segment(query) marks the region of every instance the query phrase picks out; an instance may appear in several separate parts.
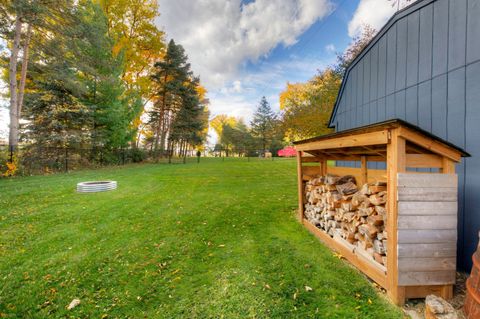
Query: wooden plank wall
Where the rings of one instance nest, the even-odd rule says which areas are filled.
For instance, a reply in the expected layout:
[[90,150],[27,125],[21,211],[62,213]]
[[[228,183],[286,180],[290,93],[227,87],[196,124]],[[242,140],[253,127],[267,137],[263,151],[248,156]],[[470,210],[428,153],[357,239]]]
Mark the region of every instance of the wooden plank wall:
[[446,285],[455,283],[456,263],[457,215],[457,188],[458,180],[456,174],[426,174],[398,173],[398,278],[400,286]]

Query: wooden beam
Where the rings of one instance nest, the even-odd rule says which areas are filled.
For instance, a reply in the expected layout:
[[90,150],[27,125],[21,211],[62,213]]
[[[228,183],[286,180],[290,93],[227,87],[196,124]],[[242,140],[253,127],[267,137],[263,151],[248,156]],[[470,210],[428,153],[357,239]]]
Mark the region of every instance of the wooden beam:
[[361,185],[359,186],[366,184],[368,181],[368,173],[367,162],[367,158],[364,156],[362,156],[361,159],[361,179],[360,181]]
[[388,143],[388,130],[383,130],[374,132],[358,134],[354,135],[338,137],[324,140],[308,142],[301,144],[296,145],[295,147],[297,151],[319,150],[334,149],[339,149],[348,147],[352,147],[374,145],[380,145]]
[[302,223],[304,216],[304,204],[303,200],[304,196],[303,194],[304,190],[303,179],[302,156],[302,152],[301,151],[297,151],[297,172],[298,178],[297,176],[298,188],[298,200],[299,204],[298,209],[298,218]]
[[412,168],[442,168],[443,166],[442,157],[434,154],[408,154],[406,155],[406,159],[407,163],[406,166]]
[[455,174],[455,162],[450,159],[446,157],[443,157],[442,160],[442,164],[441,168],[442,168],[441,172],[444,174]]
[[387,204],[387,223],[386,227],[388,235],[387,248],[388,253],[387,258],[387,279],[389,288],[388,295],[396,305],[403,305],[405,301],[405,287],[399,287],[397,245],[397,222],[398,214],[397,191],[397,173],[406,172],[406,140],[400,134],[399,129],[393,129],[391,132],[391,141],[387,146],[387,191],[388,195]]
[[453,285],[443,285],[441,286],[410,286],[406,287],[406,298],[410,299],[423,298],[431,294],[439,296],[447,300],[451,299],[453,296]]
[[309,163],[316,162],[320,162],[324,159],[322,157],[312,156],[303,156],[302,159],[302,163]]
[[327,174],[327,168],[328,164],[326,159],[320,162],[320,164],[321,168],[320,166],[320,173],[323,177],[324,176]]
[[404,138],[410,142],[418,145],[439,155],[447,157],[452,160],[456,162],[460,162],[462,154],[457,150],[438,141],[432,138],[423,135],[408,128],[400,127],[395,130],[399,132],[400,137]]
[[[328,173],[334,174],[340,176],[353,175],[359,183],[362,178],[361,175],[361,170],[360,168],[333,166],[329,166],[327,169]],[[380,181],[387,182],[387,177],[386,170],[368,169],[367,183]]]
[[[324,158],[328,160],[354,161],[360,161],[362,156],[358,155],[344,155],[333,153],[327,153],[320,151],[311,150],[309,151],[305,151],[305,153],[308,153],[313,155],[319,158]],[[386,157],[380,156],[374,156],[370,155],[369,157],[367,154],[367,161],[374,162],[386,162]]]

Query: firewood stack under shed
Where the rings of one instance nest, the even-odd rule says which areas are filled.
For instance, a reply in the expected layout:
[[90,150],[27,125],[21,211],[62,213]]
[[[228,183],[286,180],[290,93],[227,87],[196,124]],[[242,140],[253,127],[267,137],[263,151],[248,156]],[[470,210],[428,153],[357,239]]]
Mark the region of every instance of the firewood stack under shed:
[[328,175],[311,178],[306,182],[305,218],[317,227],[325,231],[332,237],[340,241],[346,242],[358,251],[372,258],[382,265],[386,264],[387,233],[385,227],[387,214],[386,213],[387,188],[385,182],[378,182],[364,185],[359,189],[354,176],[348,175],[340,177],[335,175],[327,174]]

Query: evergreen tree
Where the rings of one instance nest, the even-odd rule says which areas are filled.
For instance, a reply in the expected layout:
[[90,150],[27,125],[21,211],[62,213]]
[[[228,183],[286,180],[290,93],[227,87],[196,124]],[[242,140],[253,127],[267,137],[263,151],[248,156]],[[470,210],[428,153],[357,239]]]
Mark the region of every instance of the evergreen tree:
[[187,145],[195,146],[201,144],[203,140],[201,134],[206,125],[206,124],[202,117],[203,113],[204,107],[200,102],[196,88],[198,84],[198,79],[194,79],[190,82],[186,82],[179,90],[179,96],[181,100],[181,106],[172,124],[172,128],[170,137],[170,141],[181,143],[181,153],[185,155]]
[[251,125],[252,134],[258,139],[264,153],[268,148],[272,146],[272,143],[276,135],[277,127],[277,116],[272,110],[264,95],[261,100],[259,105],[255,113],[250,125]]
[[123,67],[122,55],[113,56],[112,50],[114,43],[108,36],[105,16],[99,6],[88,0],[84,0],[71,7],[71,20],[62,24],[54,37],[44,40],[35,52],[32,69],[32,79],[26,99],[26,139],[32,142],[52,146],[68,146],[89,145],[105,147],[112,149],[124,146],[134,135],[129,126],[136,113],[131,111],[132,99],[124,94],[124,88],[120,77]]
[[88,0],[84,0],[78,11],[78,19],[82,22],[78,24],[79,33],[74,42],[72,49],[81,59],[76,60],[76,65],[81,72],[79,74],[80,80],[85,87],[85,93],[82,97],[82,102],[89,107],[91,114],[91,142],[94,147],[98,145],[111,149],[126,146],[128,142],[132,140],[135,133],[131,124],[141,110],[142,105],[140,96],[132,92],[126,92],[121,76],[123,71],[123,51],[115,56],[113,53],[114,41],[108,36],[107,19],[101,8]]
[[176,44],[172,38],[168,45],[166,54],[163,60],[155,63],[156,72],[152,76],[158,89],[154,102],[154,106],[150,114],[150,119],[149,123],[153,132],[155,141],[154,146],[155,151],[160,150],[161,156],[164,151],[167,138],[172,129],[171,125],[176,116],[177,112],[181,109],[181,91],[184,87],[185,83],[188,83],[193,76],[190,70],[190,64],[187,63],[187,57],[182,46]]

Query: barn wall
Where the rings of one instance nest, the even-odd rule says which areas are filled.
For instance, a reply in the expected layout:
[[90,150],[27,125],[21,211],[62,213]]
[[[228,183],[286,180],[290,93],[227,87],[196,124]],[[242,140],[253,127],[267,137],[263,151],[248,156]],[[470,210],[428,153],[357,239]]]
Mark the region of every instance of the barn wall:
[[480,227],[480,15],[480,0],[422,0],[400,13],[383,29],[364,52],[347,71],[332,121],[338,131],[395,118],[403,119],[420,127],[465,149],[473,156],[464,160],[456,167],[459,176],[458,261],[459,267],[467,271],[471,270],[471,256],[477,244]]

